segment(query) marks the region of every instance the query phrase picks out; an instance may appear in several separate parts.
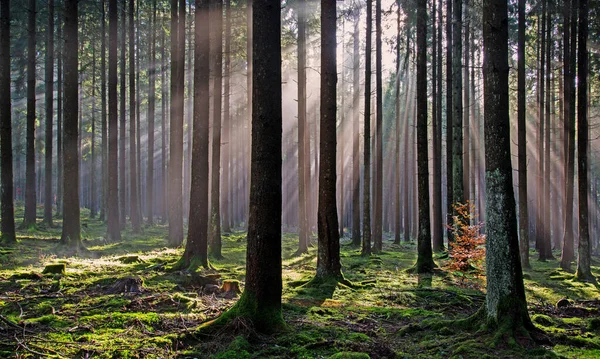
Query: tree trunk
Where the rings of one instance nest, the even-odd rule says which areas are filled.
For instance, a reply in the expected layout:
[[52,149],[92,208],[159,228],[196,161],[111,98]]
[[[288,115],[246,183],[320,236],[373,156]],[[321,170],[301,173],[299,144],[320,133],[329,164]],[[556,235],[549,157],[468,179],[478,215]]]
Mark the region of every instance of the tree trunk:
[[[550,153],[550,148],[552,145],[550,141],[551,109],[551,86],[550,78],[552,73],[551,64],[551,60],[553,56],[552,50],[553,46],[552,41],[552,9],[548,9],[546,16],[546,67],[545,65],[546,73],[545,81],[546,91],[545,109],[544,113],[546,118],[545,130],[544,167],[544,185],[543,187],[544,191],[543,196],[544,204],[543,208],[544,228],[543,246],[545,251],[544,258],[549,259],[553,259],[551,238],[552,234],[552,225],[550,213],[551,180]],[[551,6],[551,2],[547,6]]]
[[167,219],[168,194],[167,175],[167,112],[166,110],[167,106],[168,90],[166,78],[165,40],[165,29],[161,33],[161,111],[161,170],[160,168],[161,176],[161,187],[160,191],[161,205],[161,223],[165,223]]
[[211,13],[215,23],[214,26],[215,35],[214,54],[215,63],[214,68],[214,87],[213,94],[214,98],[213,113],[213,130],[212,152],[211,187],[210,185],[211,194],[210,198],[211,204],[210,224],[211,228],[210,232],[211,236],[210,241],[211,254],[216,258],[222,258],[221,250],[222,246],[221,240],[220,177],[221,170],[220,166],[221,156],[221,124],[222,110],[221,106],[222,88],[222,47],[223,19],[222,0],[214,0]]
[[471,106],[471,101],[469,92],[470,88],[469,68],[472,66],[469,62],[470,58],[470,46],[471,28],[470,30],[471,20],[468,12],[470,7],[469,0],[464,0],[465,15],[464,28],[464,46],[463,57],[464,67],[462,68],[464,80],[464,86],[462,86],[463,102],[462,112],[463,118],[463,132],[464,136],[463,141],[463,188],[464,202],[473,201],[470,192],[470,177],[471,173],[470,166],[470,145],[471,141],[470,128],[470,114],[469,110]]
[[487,322],[500,328],[516,329],[523,326],[529,329],[533,328],[528,315],[519,252],[519,248],[510,152],[510,141],[508,81],[509,70],[508,59],[508,15],[507,2],[502,0],[489,0],[484,3],[483,13],[484,67],[484,99],[486,166],[487,231],[486,250],[487,273],[486,316]]
[[588,0],[579,0],[578,64],[578,102],[577,114],[578,120],[578,180],[579,202],[579,236],[578,257],[576,277],[580,280],[595,282],[596,280],[591,271],[591,252],[589,228],[588,197],[588,137],[588,56],[587,46],[588,34]]
[[444,250],[443,237],[442,202],[442,180],[441,135],[442,130],[441,115],[441,101],[442,97],[441,78],[441,62],[442,58],[441,51],[441,0],[439,12],[440,16],[440,21],[436,23],[436,7],[435,0],[433,0],[432,19],[432,35],[433,39],[432,43],[433,49],[432,71],[433,91],[432,96],[433,100],[432,111],[433,152],[432,179],[433,184],[432,197],[432,242],[433,250],[439,252]]
[[230,179],[231,137],[230,98],[231,54],[231,7],[230,0],[225,0],[225,13],[226,19],[225,32],[225,56],[224,77],[224,95],[223,118],[223,153],[221,157],[221,161],[223,188],[221,199],[221,208],[223,215],[223,231],[227,233],[231,233],[231,202]]
[[[400,187],[401,179],[400,154],[401,123],[400,118],[400,84],[401,80],[404,81],[404,76],[400,77],[401,66],[400,61],[400,47],[399,45],[401,41],[401,7],[397,6],[397,33],[396,62],[395,96],[395,123],[396,129],[395,134],[396,136],[395,141],[395,183],[394,187],[395,191],[395,226],[394,231],[395,233],[394,244],[400,244],[401,238],[401,191]],[[406,102],[404,104],[406,107]]]
[[106,104],[106,52],[106,18],[105,0],[102,0],[101,38],[101,90],[101,137],[102,159],[101,165],[102,171],[101,201],[99,219],[104,222],[106,218],[106,214],[108,202],[108,133]]
[[[360,140],[359,137],[359,104],[360,92],[359,88],[360,84],[360,39],[359,32],[360,8],[355,8],[353,12],[354,27],[353,34],[353,95],[352,118],[353,155],[352,184],[353,188],[352,201],[352,245],[358,247],[361,243],[360,216],[360,170],[359,147]],[[306,176],[310,179],[310,173]]]
[[64,210],[61,243],[69,245],[78,249],[82,246],[80,232],[80,206],[78,193],[79,185],[79,154],[77,146],[78,142],[78,71],[78,0],[65,0],[64,7],[65,20],[64,31],[65,51],[64,106],[65,110],[64,117],[64,172],[70,174],[63,177],[64,199]]
[[92,42],[92,88],[91,99],[92,103],[91,126],[91,141],[90,148],[91,152],[90,171],[90,208],[90,218],[95,218],[97,213],[96,200],[96,177],[95,173],[96,167],[95,136],[95,124],[96,102],[96,61],[95,42]]
[[383,198],[383,193],[382,189],[383,185],[383,161],[382,130],[383,120],[382,79],[382,48],[381,9],[381,0],[376,0],[376,112],[376,146],[375,151],[376,165],[375,198],[373,240],[373,250],[376,254],[382,251],[382,220]]
[[44,222],[52,227],[52,207],[53,203],[52,192],[53,187],[52,182],[53,125],[54,85],[54,0],[48,0],[48,25],[47,32],[46,55],[45,77],[46,81],[45,97],[46,113],[45,144],[45,185],[44,208]]
[[[464,190],[464,181],[463,156],[464,152],[463,133],[463,115],[462,90],[463,86],[462,81],[462,28],[463,24],[462,17],[462,0],[453,0],[453,10],[452,67],[452,73],[453,77],[452,82],[453,87],[452,102],[453,113],[452,122],[453,129],[452,150],[452,175],[453,195],[452,204],[464,203],[465,199]],[[456,214],[454,208],[451,213]]]
[[306,5],[305,0],[299,0],[298,3],[298,185],[299,207],[299,247],[296,254],[308,253],[309,235],[309,228],[307,210],[307,185],[310,177],[306,174],[310,172],[310,153],[307,154],[308,136],[306,114]]
[[117,104],[117,43],[118,17],[117,0],[109,0],[109,62],[108,85],[108,152],[107,169],[108,173],[107,180],[107,236],[109,241],[121,241],[119,208],[118,169],[118,129]]
[[135,54],[135,45],[134,0],[129,0],[129,64],[129,113],[130,121],[129,125],[130,147],[129,151],[130,175],[130,218],[132,225],[132,229],[135,234],[141,232],[141,223],[138,193],[137,149],[136,140],[136,99]]
[[371,253],[371,171],[371,150],[370,146],[371,138],[370,130],[371,114],[371,47],[372,25],[372,0],[366,0],[367,14],[366,22],[365,69],[365,94],[364,117],[364,166],[363,211],[363,230],[362,255],[370,255]]
[[316,278],[332,277],[338,280],[342,280],[340,257],[339,233],[336,204],[336,112],[337,108],[336,97],[337,70],[336,61],[336,0],[321,0],[321,65],[320,142],[319,185],[318,212],[318,250]]
[[181,244],[183,240],[183,214],[182,181],[183,143],[183,110],[184,104],[183,97],[183,93],[185,49],[184,32],[185,14],[185,3],[182,9],[178,9],[178,0],[171,0],[171,76],[170,141],[169,180],[169,215],[169,244],[172,246],[177,246]]
[[26,183],[24,219],[23,224],[25,228],[36,225],[36,190],[35,186],[36,182],[35,159],[35,134],[36,112],[36,13],[36,0],[30,0],[28,11],[28,45],[27,68],[27,122],[26,145]]
[[124,9],[121,9],[121,16],[122,21],[121,28],[121,35],[120,39],[121,43],[120,74],[120,79],[119,120],[119,183],[120,225],[123,230],[126,223],[127,204],[126,201],[127,196],[126,179],[126,122],[125,118],[126,100],[126,81],[125,77],[126,69],[126,28],[126,18]]
[[63,100],[63,47],[64,42],[62,37],[63,31],[60,22],[60,15],[59,17],[59,22],[57,28],[57,37],[59,44],[57,47],[57,114],[57,127],[56,131],[57,143],[57,181],[56,204],[57,216],[62,217],[63,211],[63,149],[62,144]]
[[417,273],[431,273],[435,265],[433,262],[432,253],[429,196],[428,144],[427,125],[428,118],[427,111],[427,35],[427,4],[426,0],[418,0],[417,5],[417,89],[417,150],[418,192],[418,256],[415,268]]
[[10,91],[11,85],[10,46],[10,0],[4,0],[0,2],[0,155],[2,164],[0,173],[1,187],[1,241],[5,243],[16,243],[13,194],[13,169],[11,103]]
[[527,154],[526,131],[526,99],[525,66],[525,0],[519,0],[518,5],[518,171],[519,221],[520,255],[523,268],[530,268],[529,259],[529,241],[528,230],[529,226],[528,211],[527,172]]
[[453,221],[452,216],[454,210],[452,206],[454,202],[453,183],[453,71],[452,60],[453,56],[452,47],[452,39],[453,35],[452,26],[452,0],[447,0],[446,3],[446,187],[447,191],[446,202],[447,206],[446,211],[447,239],[449,244],[452,240],[452,225]]
[[150,25],[151,32],[150,36],[150,54],[148,74],[149,82],[148,107],[148,160],[147,167],[146,190],[146,206],[147,224],[154,224],[154,179],[155,147],[155,114],[156,92],[156,24],[156,0],[152,0],[152,15]]

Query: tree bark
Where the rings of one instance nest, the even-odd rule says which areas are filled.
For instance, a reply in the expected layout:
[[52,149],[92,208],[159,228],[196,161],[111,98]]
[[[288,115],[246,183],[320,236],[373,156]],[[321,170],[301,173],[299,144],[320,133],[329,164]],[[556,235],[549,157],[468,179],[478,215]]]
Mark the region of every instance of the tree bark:
[[156,92],[156,24],[156,0],[152,0],[152,12],[150,26],[150,53],[148,74],[149,82],[148,107],[148,160],[147,167],[146,190],[146,206],[147,224],[154,224],[154,175],[155,153],[155,114]]
[[135,47],[135,27],[134,18],[135,0],[129,0],[129,90],[129,113],[130,121],[129,125],[130,147],[129,151],[130,167],[129,171],[130,175],[130,218],[132,225],[132,229],[135,234],[141,232],[141,220],[139,204],[137,156],[136,117],[136,81],[135,60],[136,56]]
[[298,185],[299,207],[299,247],[296,254],[308,253],[309,240],[309,229],[307,209],[307,185],[309,181],[310,163],[310,154],[307,150],[308,140],[306,112],[306,4],[305,0],[299,0],[298,3]]
[[25,228],[36,225],[36,190],[35,186],[36,182],[35,159],[35,134],[36,112],[36,0],[30,0],[28,8],[28,44],[27,67],[27,120],[26,143],[26,174],[25,197],[25,205],[23,225]]
[[362,255],[371,255],[371,150],[370,146],[371,138],[371,130],[370,126],[371,118],[371,47],[372,25],[372,0],[366,0],[366,8],[367,6],[366,19],[365,73],[364,132],[364,149],[363,153],[364,157],[364,177],[363,200],[363,226]]
[[[462,28],[463,24],[462,17],[462,0],[453,0],[453,9],[452,64],[452,73],[453,77],[452,82],[453,87],[452,102],[453,113],[452,120],[453,131],[452,148],[452,175],[453,195],[452,204],[464,203],[465,199],[464,188],[464,179],[463,156],[464,152],[463,133],[463,114],[462,91],[463,87],[462,70]],[[457,214],[453,208],[452,213]]]
[[108,137],[107,110],[106,73],[106,5],[106,1],[102,0],[101,38],[101,56],[100,60],[101,64],[101,127],[101,137],[102,159],[101,165],[102,171],[101,201],[99,219],[104,222],[106,218],[106,214],[108,203]]
[[78,193],[79,185],[79,154],[77,146],[79,133],[78,122],[78,50],[78,0],[65,0],[64,7],[65,20],[64,31],[65,51],[64,106],[65,110],[64,117],[64,168],[67,175],[63,177],[64,199],[64,210],[61,243],[69,245],[78,249],[82,246],[80,232],[80,202]]
[[376,168],[374,221],[373,238],[373,250],[376,254],[382,251],[382,220],[383,198],[383,193],[382,189],[383,185],[383,155],[382,136],[383,114],[382,83],[382,47],[381,10],[381,0],[376,0],[376,135],[376,152],[375,156],[376,160]]
[[453,240],[452,228],[453,218],[452,220],[454,198],[453,187],[454,187],[453,180],[453,74],[452,57],[453,59],[452,46],[453,35],[452,26],[452,0],[447,0],[446,3],[446,187],[447,191],[446,202],[447,207],[446,210],[447,240],[449,244]]
[[231,52],[231,25],[232,21],[231,16],[231,7],[230,0],[225,0],[225,14],[226,18],[225,31],[225,54],[224,79],[224,95],[223,118],[223,153],[221,161],[223,189],[221,197],[221,208],[223,215],[223,231],[227,233],[231,232],[231,198],[230,183],[231,135],[230,100]]
[[439,252],[444,250],[443,237],[442,202],[442,175],[441,140],[442,136],[441,109],[442,90],[441,85],[441,62],[442,58],[441,49],[441,0],[439,12],[440,16],[440,21],[436,23],[436,7],[435,0],[433,0],[432,19],[432,44],[433,48],[432,73],[433,90],[432,118],[433,154],[432,159],[433,163],[432,168],[432,180],[433,184],[432,197],[432,242],[433,250]]
[[118,174],[119,176],[118,161],[118,131],[117,102],[117,41],[118,17],[117,0],[109,0],[109,61],[108,84],[108,131],[107,190],[107,236],[109,241],[121,241],[120,227],[119,204]]
[[[353,155],[352,184],[353,188],[352,201],[352,245],[358,247],[361,243],[360,216],[360,170],[359,147],[360,140],[359,137],[359,104],[360,92],[359,88],[360,80],[360,39],[359,32],[360,8],[356,7],[353,12],[354,27],[353,34],[353,97],[352,116]],[[311,178],[309,173],[306,178]]]
[[524,325],[528,330],[533,328],[528,315],[520,260],[510,152],[509,95],[508,77],[509,73],[508,56],[508,15],[507,2],[502,0],[491,0],[484,2],[483,15],[484,65],[484,103],[486,163],[486,198],[487,202],[486,245],[487,279],[486,308],[485,312],[488,323],[495,324],[500,328],[518,328]]
[[0,173],[1,187],[0,191],[1,197],[1,235],[0,239],[5,243],[16,243],[15,224],[14,218],[13,185],[12,121],[11,118],[11,90],[10,41],[10,0],[2,0],[0,3],[0,155],[2,164]]
[[126,70],[126,18],[124,8],[121,11],[121,21],[122,19],[120,42],[121,47],[120,54],[120,75],[119,79],[120,83],[119,116],[119,197],[120,210],[119,212],[120,218],[120,225],[122,229],[125,229],[127,208],[126,167],[126,120],[125,116],[126,106],[126,80],[125,76]]
[[46,55],[45,77],[46,83],[45,95],[46,115],[45,142],[45,185],[44,208],[44,222],[52,227],[52,207],[53,203],[52,192],[53,188],[52,181],[53,128],[54,80],[54,0],[48,0],[48,25],[47,32]]

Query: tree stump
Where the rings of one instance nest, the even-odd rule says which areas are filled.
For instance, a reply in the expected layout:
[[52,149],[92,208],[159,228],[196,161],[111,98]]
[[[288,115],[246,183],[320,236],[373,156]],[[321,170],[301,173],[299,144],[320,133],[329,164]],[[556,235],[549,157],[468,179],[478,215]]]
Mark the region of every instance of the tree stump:
[[66,271],[66,264],[64,263],[59,263],[55,264],[50,264],[45,267],[42,273],[45,274],[59,274],[64,275]]
[[240,282],[237,280],[224,280],[222,285],[221,287],[221,291],[225,293],[239,294],[241,291],[239,286]]
[[136,277],[127,277],[119,279],[107,290],[107,294],[130,293],[141,293],[143,290],[143,282],[140,277],[134,276]]

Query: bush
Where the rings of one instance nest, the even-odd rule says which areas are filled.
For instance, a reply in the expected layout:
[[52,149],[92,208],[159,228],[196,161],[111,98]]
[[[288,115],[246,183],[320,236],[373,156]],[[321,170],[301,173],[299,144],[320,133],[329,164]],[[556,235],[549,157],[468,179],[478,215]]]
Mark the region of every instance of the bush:
[[479,222],[475,210],[475,205],[468,201],[465,203],[458,203],[454,204],[455,214],[453,217],[453,225],[449,228],[452,231],[454,240],[449,242],[449,259],[446,266],[449,270],[458,272],[462,274],[470,272],[474,272],[479,275],[482,271],[481,264],[485,258],[485,236],[482,232],[483,222]]

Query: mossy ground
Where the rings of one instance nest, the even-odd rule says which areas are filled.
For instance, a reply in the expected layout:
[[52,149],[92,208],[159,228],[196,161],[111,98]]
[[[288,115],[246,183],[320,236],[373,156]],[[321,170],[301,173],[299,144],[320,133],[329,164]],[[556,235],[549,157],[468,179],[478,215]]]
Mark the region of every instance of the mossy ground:
[[[413,275],[405,271],[415,263],[416,249],[414,244],[392,245],[393,237],[386,237],[383,253],[365,258],[349,244],[349,239],[343,239],[341,256],[345,278],[356,284],[369,283],[352,287],[325,282],[320,286],[304,286],[314,275],[316,264],[316,248],[312,247],[307,255],[293,257],[297,247],[297,236],[291,232],[283,235],[283,316],[288,326],[282,333],[268,336],[252,331],[250,323],[240,320],[209,336],[198,338],[184,335],[231,307],[237,299],[202,292],[186,272],[170,270],[182,254],[182,248],[168,248],[166,239],[167,227],[159,225],[145,227],[142,234],[133,235],[127,227],[121,243],[109,243],[104,240],[105,226],[95,219],[84,218],[82,232],[87,251],[75,253],[59,245],[60,229],[40,226],[34,231],[21,230],[16,247],[0,247],[0,357],[38,357],[40,353],[58,357],[135,358],[330,358],[541,358],[600,358],[600,315],[599,288],[592,284],[575,281],[574,274],[557,269],[558,261],[539,262],[532,259],[533,268],[525,272],[529,312],[535,325],[547,333],[551,343],[542,345],[516,338],[517,345],[509,340],[493,346],[494,334],[474,328],[415,329],[422,322],[464,318],[476,312],[484,301],[484,279],[460,276],[440,270],[433,275]],[[237,231],[223,236],[223,259],[210,258],[215,270],[200,270],[202,275],[220,274],[220,280],[241,280],[243,290],[245,264],[245,232]],[[142,279],[142,292],[108,294],[118,280],[132,277]],[[41,274],[45,266],[54,263],[66,263],[66,274]],[[559,309],[555,304],[562,298],[570,298],[571,305]],[[600,276],[599,259],[593,258],[593,273]],[[123,256],[137,256],[139,261],[122,261]],[[444,257],[435,257],[436,263],[443,265]]]

